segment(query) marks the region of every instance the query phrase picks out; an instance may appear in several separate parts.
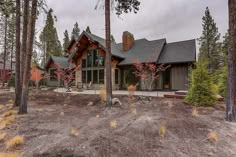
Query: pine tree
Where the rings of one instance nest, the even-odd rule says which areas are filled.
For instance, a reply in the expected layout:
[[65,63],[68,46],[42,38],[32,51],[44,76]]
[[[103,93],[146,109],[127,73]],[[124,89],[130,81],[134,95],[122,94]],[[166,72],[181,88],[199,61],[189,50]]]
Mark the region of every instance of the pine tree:
[[87,26],[86,31],[87,32],[91,34],[91,31],[89,26]]
[[207,7],[205,12],[205,16],[203,16],[202,20],[203,22],[202,27],[203,25],[203,29],[201,37],[199,38],[200,46],[199,60],[203,60],[207,59],[208,61],[208,68],[210,72],[210,73],[214,73],[218,68],[220,63],[220,56],[221,58],[220,52],[220,48],[221,46],[219,40],[220,39],[220,35],[218,32],[218,28],[215,23],[213,18],[210,13],[209,8]]
[[40,40],[42,44],[46,51],[46,60],[51,55],[57,56],[61,56],[62,54],[62,50],[60,42],[58,38],[57,31],[54,25],[53,11],[54,10],[50,9],[47,15],[47,18],[46,23],[43,30],[40,35]]
[[71,38],[76,38],[77,40],[80,34],[80,30],[77,22],[76,22],[73,29],[71,34]]
[[236,18],[236,1],[234,0],[228,0],[229,18],[229,42],[228,61],[228,73],[227,88],[227,92],[226,111],[226,118],[228,121],[232,121],[236,122],[236,88],[235,90],[236,86],[236,22],[235,24]]
[[224,65],[227,65],[227,59],[229,47],[229,33],[228,32],[224,34],[226,35],[223,36],[224,41],[223,39],[222,46],[222,51],[223,57],[224,61],[223,59]]
[[112,43],[116,43],[114,36],[111,34],[111,41]]
[[187,96],[185,99],[185,101],[193,105],[198,106],[210,106],[214,104],[216,100],[215,94],[216,94],[212,80],[212,79],[208,71],[207,66],[208,63],[204,61],[205,62],[201,61],[197,63],[197,68],[193,70],[191,75],[189,88]]
[[[112,104],[112,88],[111,69],[111,30],[110,17],[110,13],[111,1],[109,0],[103,0],[104,4],[105,12],[105,26],[106,44],[106,85],[106,108],[111,108]],[[116,3],[116,7],[115,7],[117,16],[118,15],[120,15],[123,13],[127,13],[132,11],[135,13],[139,10],[139,6],[140,4],[139,0],[134,0],[130,1],[124,0],[113,0],[113,5],[115,1]],[[97,8],[99,4],[100,0],[99,0],[95,8]]]
[[68,47],[70,43],[69,35],[67,30],[66,29],[64,33],[64,37],[63,41],[64,41],[63,45],[63,49],[64,51],[67,50]]
[[221,66],[217,72],[216,77],[217,75],[218,80],[219,92],[220,95],[226,98],[226,90],[227,92],[226,88],[227,82],[228,68],[228,64],[227,59],[229,47],[229,36],[228,32],[224,35],[223,39],[224,39],[222,43],[222,61]]

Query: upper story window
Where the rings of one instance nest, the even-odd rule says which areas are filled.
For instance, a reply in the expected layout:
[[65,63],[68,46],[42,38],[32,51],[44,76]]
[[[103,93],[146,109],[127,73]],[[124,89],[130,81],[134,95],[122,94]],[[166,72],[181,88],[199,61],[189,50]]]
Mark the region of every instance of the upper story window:
[[99,68],[104,67],[105,63],[105,56],[99,56],[99,54],[98,49],[93,49],[95,50],[88,50],[87,53],[87,57],[86,59],[82,59],[82,68],[88,68],[97,67]]

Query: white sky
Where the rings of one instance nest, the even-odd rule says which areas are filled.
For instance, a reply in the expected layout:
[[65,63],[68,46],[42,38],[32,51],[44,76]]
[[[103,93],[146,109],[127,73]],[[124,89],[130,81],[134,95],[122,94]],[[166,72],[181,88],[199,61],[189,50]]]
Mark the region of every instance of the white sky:
[[[202,29],[202,17],[204,14],[205,8],[208,6],[222,36],[224,35],[228,27],[228,9],[227,7],[229,1],[225,0],[156,0],[141,0],[140,11],[136,14],[126,14],[118,18],[113,11],[111,18],[112,34],[114,35],[117,42],[121,41],[123,31],[128,31],[134,34],[135,39],[146,38],[150,40],[153,40],[161,38],[167,38],[167,42],[170,42],[197,38],[201,35]],[[59,37],[62,43],[63,33],[67,28],[70,34],[74,24],[77,21],[81,30],[84,30],[89,24],[92,33],[104,37],[105,35],[105,31],[104,10],[100,9],[98,10],[94,10],[97,0],[47,0],[49,9],[53,7],[54,13],[57,17],[56,27],[58,32]],[[37,24],[38,31],[42,30],[43,24],[46,18],[46,15],[41,15]]]

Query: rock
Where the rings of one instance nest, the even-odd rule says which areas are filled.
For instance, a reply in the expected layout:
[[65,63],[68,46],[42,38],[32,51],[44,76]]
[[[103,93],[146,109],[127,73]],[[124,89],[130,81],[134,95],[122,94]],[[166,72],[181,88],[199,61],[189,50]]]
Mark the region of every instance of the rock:
[[64,112],[62,112],[61,111],[60,116],[64,116]]
[[119,104],[121,107],[122,104],[118,98],[113,98],[112,101],[112,105]]
[[93,106],[95,104],[93,102],[89,102],[87,106]]

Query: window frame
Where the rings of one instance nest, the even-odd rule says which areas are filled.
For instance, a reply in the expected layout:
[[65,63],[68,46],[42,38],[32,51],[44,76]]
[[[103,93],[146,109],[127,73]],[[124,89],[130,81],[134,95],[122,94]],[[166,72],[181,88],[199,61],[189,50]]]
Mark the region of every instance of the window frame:
[[[52,74],[54,73],[58,70],[55,68],[50,68],[49,71],[49,76],[50,74],[49,80],[52,81],[58,81],[58,79],[56,75],[57,74]],[[53,73],[51,72],[54,71]]]
[[[82,59],[82,67],[81,69],[82,73],[81,75],[82,79],[82,83],[90,83],[89,77],[88,76],[91,70],[91,82],[95,84],[104,84],[105,80],[105,79],[104,75],[103,78],[102,76],[99,75],[101,70],[103,70],[103,76],[105,73],[105,56],[100,56],[99,53],[99,49],[90,49],[86,51],[88,52],[87,53],[86,58]],[[88,66],[88,60],[90,60],[89,56],[90,57],[92,58],[91,63],[92,63],[91,66]],[[100,64],[101,59],[103,59],[102,65]],[[97,64],[96,66],[95,61],[97,58]],[[97,73],[97,76],[95,76],[93,75]],[[85,77],[82,75],[86,75]],[[91,56],[88,55],[92,54],[91,55]],[[102,77],[101,81],[100,79]],[[93,72],[96,71],[98,72]],[[97,80],[94,80],[95,79]]]

